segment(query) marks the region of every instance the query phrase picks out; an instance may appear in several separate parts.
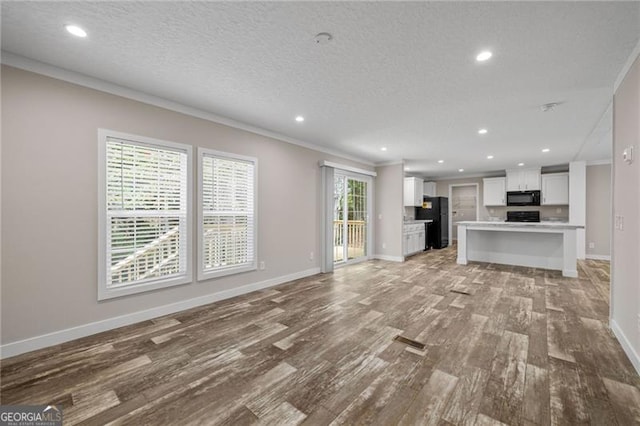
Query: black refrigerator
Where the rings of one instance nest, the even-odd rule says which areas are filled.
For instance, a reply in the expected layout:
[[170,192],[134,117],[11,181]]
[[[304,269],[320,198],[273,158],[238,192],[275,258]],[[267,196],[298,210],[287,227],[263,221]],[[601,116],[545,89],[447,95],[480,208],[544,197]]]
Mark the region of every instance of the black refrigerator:
[[432,224],[427,226],[427,247],[439,249],[447,247],[449,243],[448,226],[448,197],[424,197],[423,207],[416,207],[416,220],[433,220]]

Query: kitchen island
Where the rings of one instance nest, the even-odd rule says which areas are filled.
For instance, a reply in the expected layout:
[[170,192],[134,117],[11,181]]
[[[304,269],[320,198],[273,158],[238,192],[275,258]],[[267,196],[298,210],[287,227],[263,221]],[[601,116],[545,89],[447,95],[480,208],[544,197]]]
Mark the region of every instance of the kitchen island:
[[549,269],[562,271],[562,275],[568,277],[577,277],[577,258],[576,229],[584,227],[560,222],[537,222],[533,223],[513,222],[478,221],[465,221],[458,223],[458,251],[457,264],[466,264],[470,261],[475,261]]

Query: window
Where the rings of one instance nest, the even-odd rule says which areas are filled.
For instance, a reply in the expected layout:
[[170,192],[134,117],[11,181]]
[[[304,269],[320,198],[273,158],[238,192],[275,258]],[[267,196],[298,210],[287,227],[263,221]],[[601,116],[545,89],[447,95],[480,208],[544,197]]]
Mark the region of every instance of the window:
[[198,238],[199,256],[198,279],[202,280],[256,269],[257,258],[256,247],[256,195],[257,159],[204,149],[199,149],[199,223]]
[[99,285],[98,298],[104,299],[192,282],[191,253],[191,146],[119,133],[101,129],[99,133],[100,151],[100,201]]

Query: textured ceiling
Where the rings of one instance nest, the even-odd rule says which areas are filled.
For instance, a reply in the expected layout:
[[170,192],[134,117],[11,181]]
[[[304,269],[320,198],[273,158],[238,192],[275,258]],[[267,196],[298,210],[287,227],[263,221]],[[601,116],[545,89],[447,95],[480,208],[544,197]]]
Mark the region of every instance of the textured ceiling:
[[[435,177],[456,174],[459,167],[473,174],[513,167],[518,162],[543,166],[605,155],[589,153],[587,140],[603,139],[593,132],[611,125],[601,120],[611,101],[613,83],[640,37],[640,2],[431,2],[353,2],[2,2],[2,46],[3,50],[181,103],[311,143],[317,144],[377,163],[402,159],[418,174]],[[87,39],[74,38],[63,30],[65,23],[75,23],[87,29]],[[487,63],[476,63],[475,56],[481,49],[491,49],[495,55]],[[320,32],[331,32],[333,39],[329,44],[314,44],[313,37]],[[538,106],[551,102],[561,102],[554,112],[542,113]],[[306,116],[304,124],[293,121],[297,114]],[[476,134],[479,127],[490,129],[486,136]],[[549,154],[541,154],[542,147],[552,148]]]

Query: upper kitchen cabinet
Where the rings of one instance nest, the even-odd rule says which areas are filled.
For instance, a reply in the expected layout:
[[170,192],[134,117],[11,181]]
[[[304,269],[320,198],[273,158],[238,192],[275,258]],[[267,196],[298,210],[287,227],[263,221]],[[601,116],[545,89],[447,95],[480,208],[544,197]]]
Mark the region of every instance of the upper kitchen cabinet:
[[422,206],[423,198],[423,180],[418,178],[412,177],[404,177],[404,207],[417,206],[415,207]]
[[436,182],[424,182],[423,187],[423,195],[426,196],[431,197],[435,197],[437,192],[436,189]]
[[487,178],[483,179],[483,206],[506,206],[506,195],[505,185],[506,177],[498,177],[496,178]]
[[506,170],[506,183],[507,191],[522,191],[541,190],[541,168],[533,168],[531,169],[518,169]]
[[569,205],[569,173],[554,173],[552,174],[543,174],[541,178],[542,183],[541,196],[541,205]]

